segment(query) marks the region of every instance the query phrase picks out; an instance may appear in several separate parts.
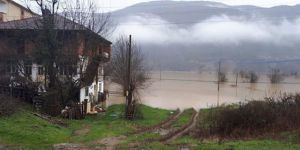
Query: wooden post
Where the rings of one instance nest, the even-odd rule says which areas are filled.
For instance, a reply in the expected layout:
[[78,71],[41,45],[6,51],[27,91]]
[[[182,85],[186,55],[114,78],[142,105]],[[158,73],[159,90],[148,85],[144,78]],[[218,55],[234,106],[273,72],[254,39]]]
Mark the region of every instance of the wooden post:
[[220,79],[221,65],[221,61],[219,61],[218,70],[218,93],[220,90]]
[[132,43],[132,37],[133,36],[129,35],[128,51],[128,62],[127,66],[128,64],[127,68],[128,66],[127,75],[127,103],[126,114],[126,118],[128,118],[131,116],[128,116],[131,111],[132,95],[132,91],[131,87],[132,89],[131,82],[131,59]]
[[218,98],[217,105],[219,108],[219,103],[220,99],[219,101],[220,97],[219,98],[220,94],[219,96],[220,93],[220,79],[221,65],[221,61],[219,61],[218,70]]
[[84,102],[83,107],[84,105],[84,110],[83,114],[86,115],[87,113],[87,99],[85,99]]
[[238,79],[239,73],[237,73],[236,76],[236,88],[238,85]]
[[160,66],[160,80],[162,80],[162,72],[161,63]]

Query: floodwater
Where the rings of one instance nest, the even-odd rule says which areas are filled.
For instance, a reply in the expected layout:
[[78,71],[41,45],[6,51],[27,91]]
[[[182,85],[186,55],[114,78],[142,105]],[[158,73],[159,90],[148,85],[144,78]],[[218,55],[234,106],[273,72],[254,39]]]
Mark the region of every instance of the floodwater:
[[[278,96],[285,93],[293,93],[300,92],[300,78],[294,77],[285,77],[285,80],[279,84],[270,84],[267,75],[259,75],[260,78],[258,82],[253,84],[249,83],[245,83],[245,79],[238,78],[238,83],[236,87],[236,76],[228,74],[228,82],[220,85],[220,89],[218,93],[218,85],[216,81],[216,74],[208,72],[203,73],[191,72],[153,72],[151,75],[150,85],[145,89],[140,92],[141,103],[154,107],[169,109],[174,109],[178,108],[183,109],[194,107],[195,109],[206,108],[223,104],[229,104],[243,102],[251,100],[262,100],[266,97],[271,96]],[[109,98],[108,105],[123,103],[125,98],[115,92],[121,90],[117,85],[111,84],[110,89],[111,93]]]

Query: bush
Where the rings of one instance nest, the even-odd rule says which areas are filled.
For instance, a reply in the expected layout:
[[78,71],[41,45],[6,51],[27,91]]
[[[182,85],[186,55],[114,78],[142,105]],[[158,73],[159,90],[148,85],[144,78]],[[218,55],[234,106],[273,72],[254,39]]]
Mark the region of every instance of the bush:
[[280,71],[279,69],[272,69],[270,74],[268,76],[270,80],[270,82],[276,84],[274,83],[279,83],[283,81],[284,80],[283,75]]
[[8,116],[11,115],[17,111],[19,104],[17,99],[2,95],[0,95],[0,117],[4,116]]
[[299,129],[300,123],[300,93],[295,95],[284,95],[277,99],[273,98],[266,98],[265,101],[252,101],[247,103],[236,105],[227,106],[223,106],[209,110],[210,112],[203,116],[198,127],[198,135],[202,136],[203,135],[209,136],[216,135],[222,137],[233,137],[254,136],[266,133],[280,131],[285,131],[291,129]]
[[220,72],[219,75],[219,82],[227,82],[227,80],[226,73],[222,72]]
[[42,99],[43,103],[42,109],[45,114],[55,117],[60,115],[61,114],[61,110],[64,108],[61,101],[60,96],[61,96],[59,91],[55,90],[51,90],[53,91],[49,91],[40,97]]
[[259,79],[258,76],[255,72],[250,72],[249,74],[250,78],[249,76],[250,83],[256,83],[258,80]]
[[251,83],[256,83],[257,82],[259,78],[257,74],[258,73],[256,73],[253,71],[246,72],[242,71],[238,74],[240,74],[241,78],[245,78],[246,79]]

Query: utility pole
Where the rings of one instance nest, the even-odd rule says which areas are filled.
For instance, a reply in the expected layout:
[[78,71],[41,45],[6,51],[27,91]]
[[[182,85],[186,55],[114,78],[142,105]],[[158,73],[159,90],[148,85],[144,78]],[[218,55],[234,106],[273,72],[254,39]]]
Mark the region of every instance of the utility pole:
[[218,66],[218,93],[220,90],[220,79],[221,65],[221,61],[219,61]]
[[162,73],[161,62],[160,65],[160,80],[162,80]]
[[12,99],[13,95],[13,84],[12,79],[13,81],[13,74],[12,76],[13,70],[13,68],[11,64],[10,66],[10,70],[11,68],[10,73],[10,95]]
[[238,79],[239,73],[237,71],[236,76],[236,88],[238,85]]
[[220,79],[221,65],[221,61],[219,61],[218,66],[218,98],[217,105],[219,108],[220,94]]
[[128,76],[127,80],[128,84],[127,82],[128,90],[129,91],[130,91],[131,77],[131,51],[132,47],[131,49],[132,45],[131,47],[132,43],[131,45],[132,40],[132,36],[130,34],[129,36],[128,51],[128,63],[127,78]]
[[132,37],[133,36],[129,35],[128,51],[128,62],[127,66],[128,64],[127,73],[127,103],[126,114],[126,118],[129,118],[129,120],[131,116],[128,115],[131,115],[131,106],[130,106],[132,102],[132,93],[131,78],[131,59],[132,43]]

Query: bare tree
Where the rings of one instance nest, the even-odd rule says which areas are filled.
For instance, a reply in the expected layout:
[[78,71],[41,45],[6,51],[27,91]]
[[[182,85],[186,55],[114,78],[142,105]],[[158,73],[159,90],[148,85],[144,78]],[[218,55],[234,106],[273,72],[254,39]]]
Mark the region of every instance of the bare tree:
[[218,85],[220,83],[227,82],[227,73],[226,69],[227,71],[226,67],[224,67],[223,68],[222,63],[223,62],[219,61],[217,69],[217,75],[216,73],[217,77]]
[[250,83],[256,83],[257,82],[259,78],[257,74],[253,71],[252,71],[249,73],[250,75],[249,74],[250,78]]
[[270,80],[270,82],[274,84],[282,82],[284,79],[283,75],[280,71],[280,69],[271,69],[270,74],[268,76]]
[[107,37],[111,35],[115,28],[115,24],[112,22],[111,15],[110,13],[98,12],[96,11],[98,10],[95,4],[95,3],[90,0],[77,0],[75,4],[65,1],[66,5],[63,9],[64,10],[63,15],[67,18],[77,23],[82,25],[92,31],[104,37]]
[[[149,78],[149,69],[146,65],[145,63],[145,59],[140,49],[135,42],[132,42],[131,47],[132,51],[131,56],[130,76],[129,77],[128,62],[130,58],[129,53],[129,39],[123,36],[120,36],[116,41],[113,47],[114,50],[113,53],[111,64],[111,70],[112,68],[111,76],[111,80],[116,83],[122,86],[123,91],[124,95],[128,94],[127,92],[129,91],[133,93],[133,98],[134,96],[135,100],[127,102],[126,104],[126,108],[130,107],[132,109],[126,109],[126,117],[130,116],[134,117],[135,103],[136,105],[139,90],[144,88],[148,86],[147,85]],[[128,81],[128,79],[130,79],[130,84]],[[128,119],[133,119],[129,117]],[[130,85],[129,87],[128,82]],[[130,89],[127,88],[130,87]]]
[[[248,71],[250,72],[243,72],[242,77],[248,80],[247,83],[249,81],[251,83],[256,83],[257,82],[259,78],[256,72],[252,71]],[[241,72],[242,74],[242,71]]]

